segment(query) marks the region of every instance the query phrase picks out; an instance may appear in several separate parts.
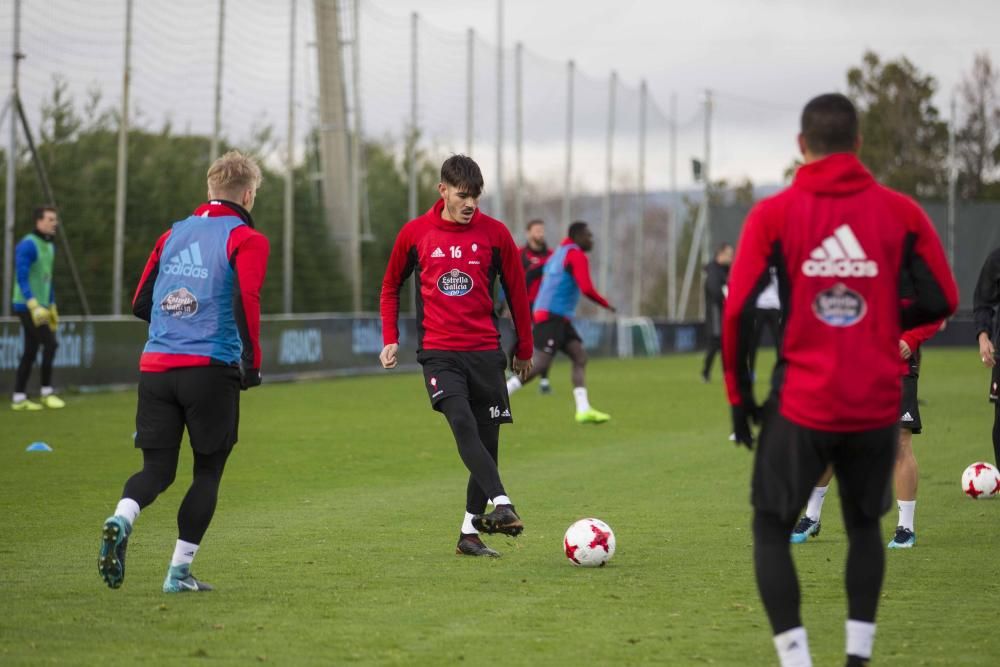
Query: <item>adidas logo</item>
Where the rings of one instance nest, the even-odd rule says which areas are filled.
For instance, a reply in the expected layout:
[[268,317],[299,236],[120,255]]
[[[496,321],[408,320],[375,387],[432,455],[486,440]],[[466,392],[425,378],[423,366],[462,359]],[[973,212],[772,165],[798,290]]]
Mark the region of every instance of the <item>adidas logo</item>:
[[208,278],[208,269],[203,267],[203,265],[199,242],[195,242],[171,258],[162,270],[166,274],[197,278]]
[[905,412],[901,418],[901,421],[906,422],[913,422],[914,420],[913,418],[909,412]]
[[802,273],[810,277],[852,277],[869,278],[878,276],[878,266],[876,262],[868,259],[856,237],[848,225],[844,224],[835,229],[833,234],[822,241],[820,245],[811,252],[810,257],[802,265]]
[[431,258],[444,258],[445,254],[444,253],[440,247],[437,247],[431,254]]

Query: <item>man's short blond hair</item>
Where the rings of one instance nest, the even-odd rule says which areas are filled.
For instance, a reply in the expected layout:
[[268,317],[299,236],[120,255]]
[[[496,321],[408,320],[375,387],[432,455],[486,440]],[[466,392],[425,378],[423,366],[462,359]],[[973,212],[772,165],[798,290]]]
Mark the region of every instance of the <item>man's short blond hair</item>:
[[260,167],[253,158],[238,151],[232,150],[217,158],[210,167],[207,173],[207,182],[209,197],[214,198],[224,198],[232,200],[238,200],[242,193],[250,189],[256,190],[260,185],[262,178]]

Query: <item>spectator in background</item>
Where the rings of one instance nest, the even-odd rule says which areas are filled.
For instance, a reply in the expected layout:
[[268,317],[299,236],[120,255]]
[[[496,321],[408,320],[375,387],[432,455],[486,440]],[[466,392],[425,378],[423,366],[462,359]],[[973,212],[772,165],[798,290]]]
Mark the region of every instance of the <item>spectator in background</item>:
[[711,369],[715,356],[721,349],[722,317],[722,310],[726,295],[729,271],[733,258],[734,250],[732,245],[728,243],[722,243],[717,248],[714,260],[706,266],[704,287],[706,310],[706,329],[707,347],[701,376],[704,383],[709,382]]

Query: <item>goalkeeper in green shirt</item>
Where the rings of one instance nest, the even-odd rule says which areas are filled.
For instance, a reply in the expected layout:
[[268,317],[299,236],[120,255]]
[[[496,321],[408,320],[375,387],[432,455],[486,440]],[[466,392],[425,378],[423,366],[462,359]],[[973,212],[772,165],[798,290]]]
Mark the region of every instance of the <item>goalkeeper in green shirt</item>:
[[[57,210],[50,206],[42,206],[34,210],[34,231],[23,238],[17,245],[15,251],[15,279],[13,287],[13,308],[22,325],[24,340],[23,352],[17,371],[11,408],[15,410],[40,410],[46,408],[61,408],[66,405],[54,392],[52,381],[53,362],[58,345],[55,334],[58,322],[58,315],[52,284],[52,276],[54,257],[54,240],[58,223]],[[42,349],[41,390],[39,403],[29,400],[26,393],[28,380],[40,346]]]

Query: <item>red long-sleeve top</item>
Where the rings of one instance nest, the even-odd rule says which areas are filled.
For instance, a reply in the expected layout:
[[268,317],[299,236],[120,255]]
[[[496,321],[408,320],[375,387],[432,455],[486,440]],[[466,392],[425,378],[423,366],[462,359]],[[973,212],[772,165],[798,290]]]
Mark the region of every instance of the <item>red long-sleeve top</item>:
[[398,317],[400,289],[411,273],[416,274],[418,350],[479,351],[499,349],[500,332],[494,314],[495,280],[501,281],[517,333],[516,357],[525,361],[532,357],[531,317],[525,285],[525,275],[518,248],[505,224],[476,210],[468,225],[445,220],[442,216],[444,201],[440,199],[428,212],[404,225],[397,236],[383,280],[380,305],[384,344],[399,343]]

